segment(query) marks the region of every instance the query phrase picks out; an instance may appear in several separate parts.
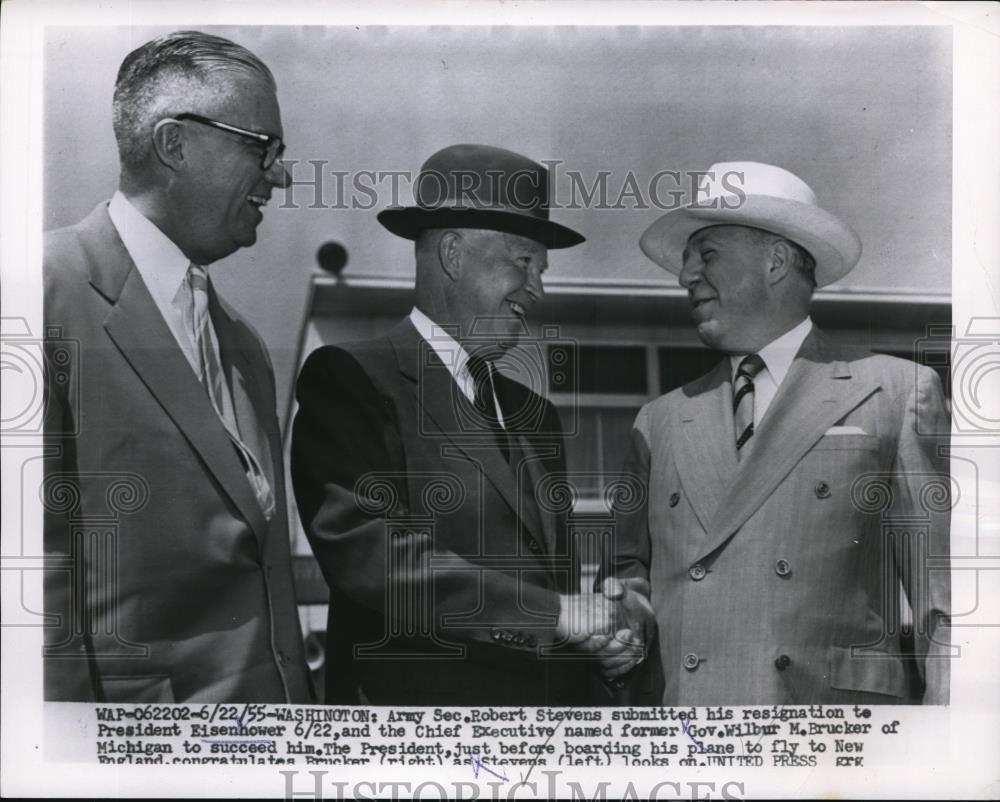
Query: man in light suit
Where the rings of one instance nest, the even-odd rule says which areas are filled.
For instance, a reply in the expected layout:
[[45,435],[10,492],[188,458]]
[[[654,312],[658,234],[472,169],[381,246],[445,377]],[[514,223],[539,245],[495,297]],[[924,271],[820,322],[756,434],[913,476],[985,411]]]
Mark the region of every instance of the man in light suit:
[[[640,242],[646,256],[677,275],[688,291],[700,339],[726,356],[712,372],[646,405],[636,418],[627,469],[647,479],[650,503],[618,519],[620,539],[611,573],[627,582],[649,587],[659,629],[659,660],[646,663],[661,672],[660,693],[651,703],[697,705],[946,703],[948,696],[949,573],[942,565],[949,552],[949,469],[938,447],[950,429],[939,380],[929,368],[839,344],[812,324],[808,313],[813,290],[843,277],[860,258],[861,243],[850,227],[819,207],[811,189],[797,177],[776,166],[745,162],[712,165],[692,204],[664,215],[647,229]],[[911,608],[913,645],[901,643],[901,605]]]
[[77,353],[47,385],[46,434],[50,449],[44,486],[46,570],[45,694],[48,700],[115,702],[309,702],[311,695],[292,584],[281,453],[273,375],[265,346],[256,333],[214,290],[206,272],[212,263],[254,243],[262,209],[274,188],[286,186],[289,178],[280,160],[282,129],[273,76],[255,55],[228,40],[188,30],[145,43],[125,58],[118,75],[112,108],[121,164],[119,190],[78,224],[45,235],[45,324],[53,337],[78,343]]
[[548,218],[548,174],[543,166],[513,152],[482,145],[456,145],[435,153],[424,164],[416,185],[417,207],[383,210],[378,219],[390,232],[415,242],[416,268],[415,306],[411,314],[380,339],[319,348],[308,357],[297,382],[298,411],[293,428],[292,477],[302,522],[331,591],[327,644],[326,702],[334,703],[457,705],[536,705],[586,702],[590,662],[579,655],[596,652],[611,677],[631,667],[627,636],[616,639],[612,616],[630,597],[580,593],[578,564],[555,505],[542,494],[545,478],[565,473],[561,427],[555,407],[537,393],[500,372],[494,364],[527,332],[524,318],[542,296],[548,249],[576,246],[584,237]]

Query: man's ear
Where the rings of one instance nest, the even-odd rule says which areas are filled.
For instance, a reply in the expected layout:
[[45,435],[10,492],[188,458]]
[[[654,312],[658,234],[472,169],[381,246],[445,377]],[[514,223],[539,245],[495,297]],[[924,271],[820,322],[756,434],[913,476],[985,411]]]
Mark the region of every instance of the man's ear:
[[153,150],[159,162],[170,170],[178,171],[182,166],[184,161],[184,151],[183,144],[184,136],[182,127],[176,120],[164,119],[157,122],[153,129],[152,138]]
[[772,285],[776,284],[782,280],[793,267],[795,256],[787,240],[780,239],[771,245],[767,273],[767,282]]
[[438,254],[441,265],[445,273],[454,281],[460,277],[462,269],[462,253],[463,239],[460,233],[448,229],[440,236],[438,243]]

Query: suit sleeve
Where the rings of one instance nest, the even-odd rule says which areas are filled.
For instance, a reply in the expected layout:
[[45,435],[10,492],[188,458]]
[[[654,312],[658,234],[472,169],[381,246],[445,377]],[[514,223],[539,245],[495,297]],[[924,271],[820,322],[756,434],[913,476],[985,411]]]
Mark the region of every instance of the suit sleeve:
[[[613,510],[615,522],[614,538],[610,558],[602,563],[595,585],[595,591],[599,592],[604,579],[611,576],[621,579],[627,586],[649,598],[651,594],[649,575],[651,547],[648,521],[650,460],[649,423],[649,407],[642,407],[631,430],[631,442],[622,470],[622,479],[630,484],[635,483],[636,496],[625,504],[615,504]],[[618,706],[646,706],[660,704],[663,697],[664,685],[658,634],[655,626],[646,634],[646,658],[642,663],[616,682],[604,686],[600,704]]]
[[648,519],[650,456],[648,407],[642,407],[632,427],[630,447],[622,470],[623,476],[627,481],[636,482],[638,495],[634,503],[614,506],[615,530],[610,565],[603,566],[598,578],[599,583],[606,576],[615,576],[622,579],[641,579],[648,585],[651,547]]
[[893,539],[894,561],[913,613],[915,649],[921,676],[925,683],[924,704],[946,704],[949,698],[950,610],[950,482],[947,456],[940,453],[947,446],[950,423],[939,379],[932,370],[921,367],[905,401],[905,409],[893,471],[893,517],[928,520],[927,538],[898,536]]
[[[45,614],[48,620],[43,630],[44,649],[43,658],[44,698],[48,701],[101,701],[89,617],[89,598],[95,580],[84,559],[74,560],[70,513],[60,501],[81,493],[75,439],[72,435],[78,428],[74,408],[69,402],[71,393],[67,384],[53,380],[55,372],[46,371],[44,386],[43,457],[44,487],[42,495],[44,511],[43,526],[44,553],[49,563],[43,576]],[[64,276],[58,269],[70,260],[62,251],[69,237],[50,234],[45,239],[45,329],[62,327],[64,320],[62,304],[65,293],[57,277]],[[45,338],[45,363],[59,366],[75,387],[79,372],[79,348],[63,351],[58,339]],[[56,352],[72,354],[66,363]],[[73,568],[65,567],[71,559]]]
[[[391,585],[394,599],[434,599],[432,622],[437,632],[444,617],[467,615],[485,606],[493,621],[502,621],[506,627],[528,621],[539,642],[552,642],[560,605],[558,593],[517,580],[514,576],[478,565],[443,547],[421,531],[408,531],[401,537],[390,537],[386,518],[373,512],[371,493],[386,492],[398,499],[397,515],[409,512],[403,448],[393,399],[379,392],[359,361],[342,349],[328,347],[317,350],[306,362],[296,387],[299,409],[294,422],[291,461],[293,483],[300,515],[311,545],[329,586],[358,604],[388,616],[407,616],[407,610],[385,608]],[[448,639],[459,637],[493,643],[490,626],[448,630]],[[367,498],[358,481],[373,471],[388,477],[380,490],[370,484]],[[552,615],[552,627],[538,630],[538,614]],[[436,565],[449,567],[430,571],[431,557]]]

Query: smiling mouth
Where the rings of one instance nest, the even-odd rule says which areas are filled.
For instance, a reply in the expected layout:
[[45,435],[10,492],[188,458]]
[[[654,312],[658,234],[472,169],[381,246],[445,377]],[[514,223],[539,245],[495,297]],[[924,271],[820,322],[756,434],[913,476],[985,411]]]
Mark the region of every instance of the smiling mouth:
[[247,196],[247,198],[249,203],[257,208],[261,208],[267,205],[269,199],[267,197],[258,195],[251,194]]
[[507,302],[508,306],[516,317],[522,318],[525,316],[527,311],[526,308],[517,302],[508,299]]

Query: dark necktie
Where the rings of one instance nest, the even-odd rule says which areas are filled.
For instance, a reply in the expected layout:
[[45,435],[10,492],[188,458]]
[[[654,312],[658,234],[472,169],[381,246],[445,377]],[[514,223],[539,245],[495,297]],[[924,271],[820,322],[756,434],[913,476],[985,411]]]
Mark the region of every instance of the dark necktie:
[[508,434],[498,419],[493,380],[494,369],[491,361],[475,355],[469,355],[467,363],[467,367],[474,383],[474,406],[488,429],[493,432],[505,460],[510,463],[510,444]]
[[752,437],[754,433],[754,379],[766,366],[760,355],[752,354],[745,357],[738,366],[734,387],[733,408],[735,424],[737,455]]

